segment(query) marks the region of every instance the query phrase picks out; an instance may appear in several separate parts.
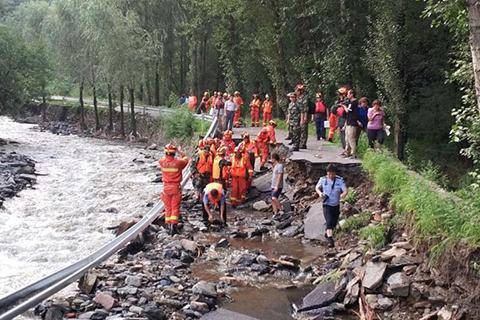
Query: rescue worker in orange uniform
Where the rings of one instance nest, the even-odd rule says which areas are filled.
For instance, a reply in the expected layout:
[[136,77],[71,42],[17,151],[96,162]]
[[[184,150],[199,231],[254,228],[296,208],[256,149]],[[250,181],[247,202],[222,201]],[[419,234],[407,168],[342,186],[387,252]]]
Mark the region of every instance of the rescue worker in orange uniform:
[[242,114],[242,110],[244,103],[239,91],[235,91],[233,100],[235,104],[236,108],[235,114],[234,117],[234,127],[238,128],[239,127],[242,125],[242,120],[241,118]]
[[261,160],[260,165],[260,169],[265,169],[265,165],[269,158],[269,144],[270,138],[268,130],[265,126],[259,133],[257,136],[256,140],[256,144],[259,154]]
[[266,126],[271,119],[272,121],[272,115],[273,103],[270,99],[269,94],[265,95],[265,100],[262,105],[263,117],[263,125]]
[[224,149],[223,147],[218,149],[216,156],[214,158],[212,172],[212,180],[215,182],[221,183],[223,186],[225,190],[228,184],[229,174],[229,167],[230,163],[229,160],[225,159],[225,147]]
[[258,94],[254,94],[253,97],[253,99],[250,104],[251,124],[252,127],[258,127],[260,123],[259,118],[260,112],[261,102],[260,98]]
[[220,183],[212,182],[206,186],[204,190],[203,203],[203,219],[206,224],[214,221],[214,217],[212,211],[218,209],[220,216],[220,220],[225,227],[227,224],[226,201],[225,191]]
[[255,162],[255,158],[258,157],[258,150],[256,144],[254,140],[250,140],[250,136],[248,132],[243,132],[241,136],[243,141],[240,143],[238,147],[242,149],[246,158],[250,161],[252,168],[254,168]]
[[248,188],[247,182],[253,175],[253,169],[249,161],[243,156],[243,151],[240,147],[235,148],[235,153],[231,157],[231,167],[230,169],[231,181],[230,204],[235,207],[243,203],[246,199]]
[[211,182],[211,177],[213,166],[213,155],[210,150],[210,146],[203,139],[199,141],[198,150],[196,156],[192,159],[193,177],[192,181],[196,191],[197,199],[199,202],[202,198],[202,193],[207,184]]
[[275,129],[277,126],[276,122],[273,120],[269,120],[268,124],[266,128],[268,133],[269,139],[269,143],[275,145],[276,143],[276,134]]
[[164,204],[165,216],[165,222],[169,227],[169,231],[171,235],[175,234],[177,231],[177,226],[180,216],[180,207],[182,194],[180,184],[182,180],[182,175],[183,169],[188,165],[188,159],[184,153],[180,151],[181,158],[176,158],[175,156],[177,149],[174,144],[169,144],[165,146],[165,156],[159,160],[159,165],[162,172],[163,186],[163,190],[161,194],[161,198]]
[[225,150],[225,155],[228,159],[230,156],[234,151],[235,147],[235,143],[232,138],[233,134],[233,132],[229,130],[226,130],[223,135],[223,138],[221,142],[220,147],[225,147],[226,151]]

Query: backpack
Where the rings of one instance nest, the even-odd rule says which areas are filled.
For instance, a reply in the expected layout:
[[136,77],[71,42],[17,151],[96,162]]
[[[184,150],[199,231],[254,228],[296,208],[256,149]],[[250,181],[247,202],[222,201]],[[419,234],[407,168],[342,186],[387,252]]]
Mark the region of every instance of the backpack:
[[309,99],[307,101],[308,110],[308,114],[314,114],[315,112],[315,103],[313,102]]

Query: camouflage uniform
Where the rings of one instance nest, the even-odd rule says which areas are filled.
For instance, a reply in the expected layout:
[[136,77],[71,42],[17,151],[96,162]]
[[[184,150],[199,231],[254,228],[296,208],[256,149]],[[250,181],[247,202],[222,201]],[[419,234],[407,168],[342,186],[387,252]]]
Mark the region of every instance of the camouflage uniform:
[[288,109],[289,117],[289,125],[292,142],[294,149],[299,149],[300,143],[300,118],[301,108],[298,102],[290,102],[289,105]]
[[303,94],[297,98],[298,103],[300,107],[300,112],[303,113],[307,113],[307,119],[305,123],[306,124],[301,125],[300,128],[300,148],[305,149],[307,148],[306,143],[307,145],[308,131],[308,100],[306,95],[305,93]]

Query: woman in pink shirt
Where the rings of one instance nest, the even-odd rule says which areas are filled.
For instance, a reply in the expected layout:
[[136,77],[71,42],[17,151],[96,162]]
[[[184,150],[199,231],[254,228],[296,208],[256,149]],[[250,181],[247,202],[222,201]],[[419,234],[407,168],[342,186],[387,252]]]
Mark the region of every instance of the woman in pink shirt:
[[375,100],[372,103],[372,107],[368,111],[368,115],[367,113],[368,119],[367,130],[369,145],[373,149],[375,146],[375,140],[381,145],[383,144],[385,136],[384,125],[385,114],[382,107],[380,100]]

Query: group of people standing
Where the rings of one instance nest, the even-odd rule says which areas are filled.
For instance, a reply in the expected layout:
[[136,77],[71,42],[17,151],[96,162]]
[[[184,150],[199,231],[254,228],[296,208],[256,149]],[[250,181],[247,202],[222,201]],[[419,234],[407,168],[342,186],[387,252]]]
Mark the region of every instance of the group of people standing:
[[362,132],[366,132],[370,147],[374,148],[376,143],[383,144],[386,135],[385,124],[385,114],[380,100],[374,100],[370,108],[368,98],[363,97],[358,100],[355,95],[355,91],[347,86],[343,86],[338,89],[338,98],[332,106],[328,109],[321,92],[317,92],[315,96],[315,103],[310,103],[305,92],[305,86],[302,84],[297,84],[295,91],[288,94],[290,102],[288,108],[287,122],[289,130],[287,138],[293,146],[293,151],[307,148],[306,144],[308,136],[308,124],[310,120],[315,123],[317,140],[326,140],[333,143],[335,133],[339,130],[343,151],[340,156],[351,158],[357,158],[357,149],[359,138]]
[[[219,128],[223,130],[234,130],[232,128],[245,127],[246,123],[242,116],[242,111],[245,107],[245,103],[238,90],[232,94],[214,91],[212,95],[208,92],[204,92],[202,99],[198,105],[196,96],[191,95],[188,99],[182,95],[180,102],[181,104],[186,103],[191,110],[197,113],[209,113],[214,116],[218,116]],[[272,118],[273,102],[268,94],[265,95],[265,99],[262,101],[261,95],[255,92],[249,105],[249,110],[251,121],[251,127],[257,127],[266,126]]]

